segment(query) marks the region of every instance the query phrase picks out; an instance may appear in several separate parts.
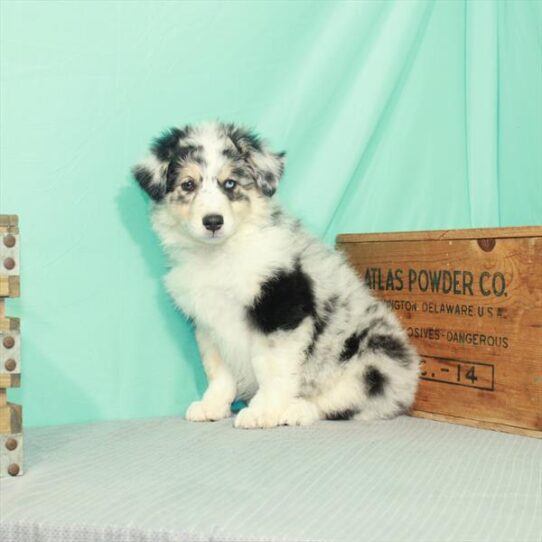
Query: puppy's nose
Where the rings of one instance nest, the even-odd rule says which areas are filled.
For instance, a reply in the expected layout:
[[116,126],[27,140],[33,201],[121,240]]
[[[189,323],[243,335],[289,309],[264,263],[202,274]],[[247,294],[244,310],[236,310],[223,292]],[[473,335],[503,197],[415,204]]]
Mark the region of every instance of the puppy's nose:
[[213,232],[214,232],[220,229],[224,223],[223,216],[218,214],[211,214],[204,216],[202,221],[205,228]]

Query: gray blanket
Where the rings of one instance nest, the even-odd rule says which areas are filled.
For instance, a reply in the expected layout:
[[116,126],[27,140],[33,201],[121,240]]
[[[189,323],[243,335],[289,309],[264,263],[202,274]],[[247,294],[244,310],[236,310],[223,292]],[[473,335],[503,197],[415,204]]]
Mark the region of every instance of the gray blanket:
[[26,475],[0,481],[0,539],[4,542],[122,542],[229,541],[476,542],[540,542],[542,538],[542,441],[401,416],[391,421],[368,424],[357,422],[321,422],[309,428],[285,428],[252,431],[232,429],[231,421],[195,424],[172,418],[28,429],[25,434]]

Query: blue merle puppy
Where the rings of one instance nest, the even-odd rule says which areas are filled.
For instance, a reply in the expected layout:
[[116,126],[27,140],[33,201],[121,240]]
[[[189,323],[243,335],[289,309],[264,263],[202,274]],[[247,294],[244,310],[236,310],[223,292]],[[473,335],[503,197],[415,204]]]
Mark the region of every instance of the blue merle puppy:
[[257,135],[237,125],[214,122],[171,129],[153,142],[149,156],[132,169],[136,180],[152,199],[152,224],[172,264],[164,282],[176,303],[195,324],[197,340],[209,385],[202,398],[189,406],[185,417],[192,421],[212,421],[231,416],[230,403],[239,398],[250,402],[236,415],[234,426],[244,428],[265,428],[283,425],[308,425],[319,419],[345,419],[370,420],[390,418],[410,409],[418,384],[419,360],[394,314],[381,302],[376,300],[340,254],[322,244],[282,210],[273,196],[283,172],[285,154],[273,152]]

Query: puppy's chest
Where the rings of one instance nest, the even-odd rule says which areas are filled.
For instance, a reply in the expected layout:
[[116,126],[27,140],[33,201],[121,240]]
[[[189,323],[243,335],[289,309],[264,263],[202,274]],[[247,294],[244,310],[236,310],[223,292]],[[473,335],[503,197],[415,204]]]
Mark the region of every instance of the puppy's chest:
[[226,262],[211,262],[207,265],[181,265],[171,270],[166,277],[166,286],[180,308],[197,322],[213,329],[232,332],[246,326],[246,310],[253,302],[259,291],[259,283],[244,269],[236,269],[236,265],[230,265]]

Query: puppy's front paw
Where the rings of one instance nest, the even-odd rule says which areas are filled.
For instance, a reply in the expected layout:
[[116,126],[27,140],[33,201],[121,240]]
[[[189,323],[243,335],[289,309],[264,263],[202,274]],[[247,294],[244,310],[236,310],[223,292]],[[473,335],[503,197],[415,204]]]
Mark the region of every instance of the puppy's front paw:
[[247,429],[258,428],[268,428],[278,426],[279,424],[280,413],[255,407],[246,407],[239,412],[235,418],[234,425],[237,428],[243,428]]
[[225,405],[221,403],[215,403],[208,401],[194,401],[189,407],[185,416],[187,420],[195,422],[208,421],[216,421],[231,416],[230,406],[229,404]]
[[293,401],[285,410],[280,419],[280,425],[297,426],[304,426],[312,424],[320,418],[320,415],[318,409],[314,404],[300,398],[299,400]]

